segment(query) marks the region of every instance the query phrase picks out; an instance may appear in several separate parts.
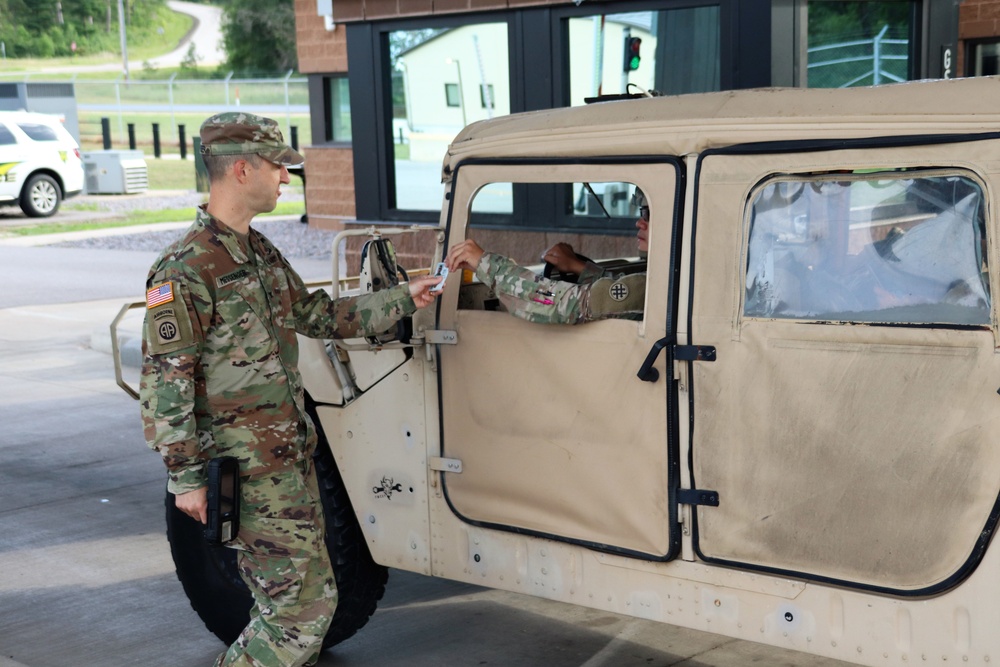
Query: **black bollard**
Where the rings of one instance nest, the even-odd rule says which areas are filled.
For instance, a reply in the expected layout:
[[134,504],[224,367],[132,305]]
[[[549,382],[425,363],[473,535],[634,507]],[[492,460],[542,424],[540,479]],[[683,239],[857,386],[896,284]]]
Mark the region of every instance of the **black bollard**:
[[153,143],[154,158],[161,158],[160,132],[159,123],[152,123]]
[[101,120],[102,132],[103,146],[104,150],[110,150],[112,146],[110,124],[110,119],[106,117],[102,117]]
[[130,150],[136,150],[136,142],[135,125],[136,124],[132,123],[127,124],[128,132],[129,146]]
[[187,151],[185,125],[181,124],[178,127],[179,144],[180,152],[180,160],[186,160]]
[[299,145],[298,134],[298,130],[297,126],[292,125],[290,128],[290,145],[294,150],[298,151]]

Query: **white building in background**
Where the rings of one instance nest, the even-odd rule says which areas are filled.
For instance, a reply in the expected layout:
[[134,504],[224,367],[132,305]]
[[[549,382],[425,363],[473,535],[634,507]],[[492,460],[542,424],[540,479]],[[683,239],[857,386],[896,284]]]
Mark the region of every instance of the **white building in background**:
[[[401,53],[396,66],[402,72],[411,161],[440,162],[449,143],[464,126],[474,122],[510,113],[510,82],[507,23],[484,23],[448,29]],[[625,35],[642,39],[641,51],[651,64],[656,45],[650,24],[651,12],[610,15],[604,18],[582,18],[569,20],[569,43],[575,60],[592,63],[592,68],[574,68],[570,75],[570,105],[582,105],[587,97],[625,92],[625,84],[630,83],[647,90],[653,87],[653,66],[641,64],[637,70],[625,73],[623,65]]]

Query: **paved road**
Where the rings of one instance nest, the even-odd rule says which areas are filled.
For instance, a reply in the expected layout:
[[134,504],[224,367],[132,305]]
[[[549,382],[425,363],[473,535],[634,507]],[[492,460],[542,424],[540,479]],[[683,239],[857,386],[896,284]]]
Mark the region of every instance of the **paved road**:
[[[173,571],[163,525],[164,472],[159,457],[144,447],[136,403],[115,386],[109,355],[94,348],[123,301],[136,299],[154,253],[120,253],[64,248],[0,247],[0,486],[0,667],[208,666],[223,647],[204,627],[190,608]],[[321,657],[320,667],[370,667],[374,665],[546,667],[744,667],[753,663],[770,667],[830,667],[846,664],[628,617],[394,571],[385,599],[366,629]],[[325,262],[294,261],[304,278],[322,278],[328,270]]]
[[[196,46],[196,55],[199,65],[214,66],[225,60],[225,54],[222,48],[221,20],[222,10],[218,7],[177,0],[167,0],[168,7],[174,11],[192,16],[194,23],[191,31],[185,36],[174,50],[164,55],[149,59],[149,63],[156,68],[177,67],[186,56],[189,44],[193,42]],[[40,73],[122,72],[122,63],[107,63],[98,65],[70,65],[58,67],[42,67]],[[130,61],[129,66],[130,70],[142,64]]]

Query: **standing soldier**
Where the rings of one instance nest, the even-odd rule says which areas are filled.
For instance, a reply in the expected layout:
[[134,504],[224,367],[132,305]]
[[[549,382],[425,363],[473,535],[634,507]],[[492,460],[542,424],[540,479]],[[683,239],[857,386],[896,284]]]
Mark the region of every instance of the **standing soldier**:
[[240,530],[231,546],[239,551],[239,571],[255,599],[248,626],[215,665],[282,667],[315,664],[337,603],[337,590],[324,538],[324,517],[311,458],[317,443],[315,427],[307,413],[299,368],[296,332],[316,338],[347,338],[381,333],[435,298],[428,290],[441,279],[427,276],[374,294],[332,300],[325,291],[308,292],[299,276],[266,237],[249,226],[256,214],[275,210],[281,184],[290,182],[286,166],[303,163],[303,156],[285,144],[275,121],[245,113],[223,113],[207,119],[201,128],[202,151],[210,182],[209,198],[182,239],[168,247],[153,264],[147,282],[147,306],[143,339],[144,358],[140,393],[145,436],[150,447],[160,451],[168,468],[168,487],[179,509],[205,524],[207,516],[206,461],[219,456],[237,457],[242,484]]

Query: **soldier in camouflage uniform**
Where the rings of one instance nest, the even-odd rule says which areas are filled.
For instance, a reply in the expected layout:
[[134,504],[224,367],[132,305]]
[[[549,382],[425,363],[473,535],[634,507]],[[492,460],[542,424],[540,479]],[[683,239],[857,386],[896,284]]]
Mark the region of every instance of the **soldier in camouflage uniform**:
[[[552,324],[575,324],[607,318],[642,319],[647,274],[610,275],[597,264],[580,259],[568,244],[558,243],[547,250],[541,258],[562,272],[577,273],[579,277],[576,283],[549,279],[539,276],[502,255],[486,252],[473,240],[468,239],[450,248],[446,261],[450,271],[464,268],[475,271],[480,281],[489,286],[513,315],[532,322]],[[636,221],[638,248],[643,257],[648,250],[649,209],[642,191],[636,188],[632,203],[639,208],[641,218]]]
[[178,508],[204,524],[206,520],[206,461],[217,456],[238,457],[242,482],[240,531],[230,546],[239,550],[239,571],[256,599],[247,628],[215,665],[279,667],[315,664],[337,603],[337,590],[324,539],[324,517],[311,458],[318,441],[315,428],[305,409],[303,385],[299,371],[296,332],[319,338],[343,338],[379,334],[435,298],[428,290],[441,279],[428,276],[369,295],[333,300],[322,290],[311,293],[272,243],[249,225],[256,214],[274,210],[282,184],[290,182],[286,166],[302,163],[303,157],[284,143],[275,121],[244,113],[224,113],[209,118],[201,128],[202,151],[210,179],[210,197],[183,238],[167,248],[153,264],[147,282],[147,305],[143,341],[144,356],[140,394],[145,436],[150,447],[160,451],[168,468],[168,486]]

